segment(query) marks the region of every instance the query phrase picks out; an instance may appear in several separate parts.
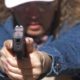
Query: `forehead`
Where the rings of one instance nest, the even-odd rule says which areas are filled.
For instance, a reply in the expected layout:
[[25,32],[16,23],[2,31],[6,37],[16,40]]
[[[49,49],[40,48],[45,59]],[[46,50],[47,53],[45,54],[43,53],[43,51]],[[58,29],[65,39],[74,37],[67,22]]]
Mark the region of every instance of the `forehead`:
[[[35,8],[38,7],[36,8],[40,8],[40,7],[45,9],[54,8],[57,6],[56,1],[58,0],[46,0],[48,1],[44,0],[33,0],[33,1],[19,5],[12,8],[14,11],[17,10],[18,11],[24,11],[26,9],[24,8],[29,9],[29,7],[31,7],[35,6]],[[14,10],[14,9],[15,9],[15,10]]]

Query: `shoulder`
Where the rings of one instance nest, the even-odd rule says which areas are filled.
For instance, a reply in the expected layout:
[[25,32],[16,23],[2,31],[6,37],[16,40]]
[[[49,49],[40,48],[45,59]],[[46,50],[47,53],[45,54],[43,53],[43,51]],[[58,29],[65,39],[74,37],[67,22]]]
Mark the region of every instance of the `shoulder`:
[[0,48],[2,46],[4,41],[11,38],[13,30],[13,22],[11,17],[9,17],[5,22],[1,23],[0,24]]

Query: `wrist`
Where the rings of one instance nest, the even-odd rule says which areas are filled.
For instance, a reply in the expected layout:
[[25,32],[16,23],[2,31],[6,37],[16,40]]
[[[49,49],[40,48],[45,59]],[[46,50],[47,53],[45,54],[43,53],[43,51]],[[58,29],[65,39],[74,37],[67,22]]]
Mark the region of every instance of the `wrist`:
[[47,74],[50,70],[51,69],[52,61],[52,57],[47,54],[48,53],[42,52],[41,51],[42,63],[42,72]]

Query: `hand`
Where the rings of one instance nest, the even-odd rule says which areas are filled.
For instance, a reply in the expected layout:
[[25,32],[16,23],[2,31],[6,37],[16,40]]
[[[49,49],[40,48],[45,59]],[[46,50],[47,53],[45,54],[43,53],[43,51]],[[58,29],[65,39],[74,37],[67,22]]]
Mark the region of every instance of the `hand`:
[[3,67],[5,71],[5,72],[11,80],[34,80],[38,79],[41,74],[46,72],[50,67],[51,63],[51,60],[49,56],[45,53],[43,54],[44,53],[39,51],[33,47],[33,39],[31,38],[26,38],[26,43],[27,47],[26,48],[28,51],[25,53],[28,54],[28,57],[23,59],[24,60],[18,60],[14,54],[12,50],[12,44],[13,46],[12,40],[9,40],[5,42],[3,48],[1,50],[1,61],[3,65]]

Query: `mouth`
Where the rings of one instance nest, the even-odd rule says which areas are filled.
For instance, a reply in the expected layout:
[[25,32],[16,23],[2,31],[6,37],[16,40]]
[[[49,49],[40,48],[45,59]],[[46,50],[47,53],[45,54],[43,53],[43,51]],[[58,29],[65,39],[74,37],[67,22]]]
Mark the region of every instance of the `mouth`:
[[41,25],[37,22],[31,22],[28,26],[29,29],[35,31],[40,29],[41,27]]

